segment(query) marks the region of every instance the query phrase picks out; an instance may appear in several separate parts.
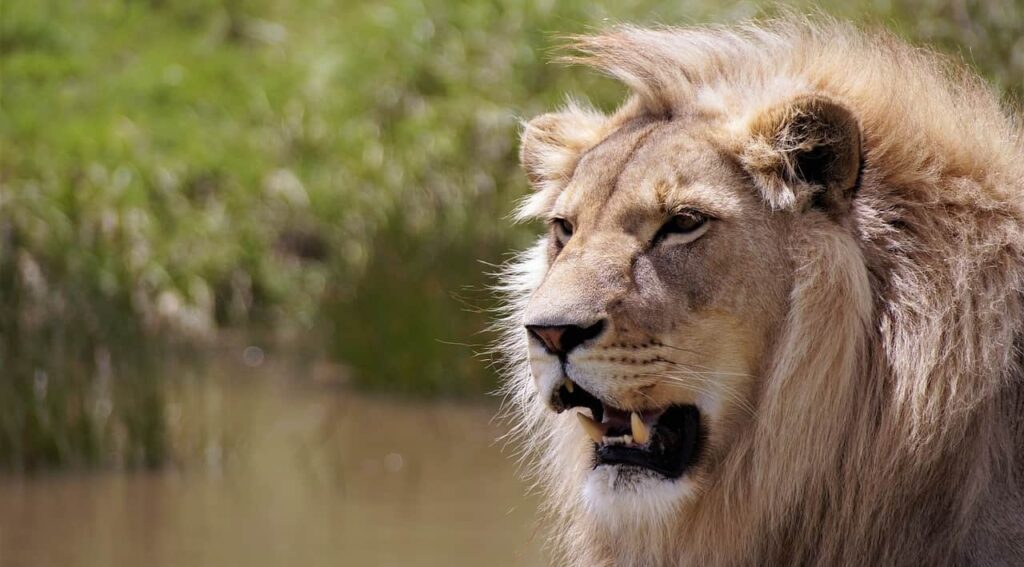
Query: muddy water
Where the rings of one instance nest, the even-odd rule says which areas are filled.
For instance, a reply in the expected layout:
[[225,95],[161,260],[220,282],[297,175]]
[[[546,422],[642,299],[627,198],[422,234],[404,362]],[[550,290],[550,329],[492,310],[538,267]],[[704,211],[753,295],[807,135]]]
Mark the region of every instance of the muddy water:
[[[294,371],[265,361],[247,367],[232,357],[178,383],[168,413],[178,462],[158,472],[64,473],[30,477],[0,476],[0,565],[7,567],[211,566],[484,565],[538,565],[544,562],[534,524],[536,504],[516,477],[510,455],[495,441],[502,429],[491,421],[494,405],[405,402],[354,394],[329,378],[331,372],[302,372],[302,379],[280,376]],[[306,379],[321,374],[329,376],[324,380]]]

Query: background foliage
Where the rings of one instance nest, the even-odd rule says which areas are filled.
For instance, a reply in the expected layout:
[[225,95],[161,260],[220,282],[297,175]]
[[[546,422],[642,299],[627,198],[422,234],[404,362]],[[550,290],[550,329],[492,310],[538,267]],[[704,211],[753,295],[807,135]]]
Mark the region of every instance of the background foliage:
[[[780,9],[744,0],[629,1],[600,6],[582,0],[398,1],[176,0],[5,0],[0,7],[0,406],[0,463],[20,467],[76,463],[158,464],[167,456],[160,371],[179,343],[204,344],[226,328],[288,330],[309,348],[349,365],[356,386],[406,394],[469,395],[492,389],[494,377],[474,354],[486,344],[487,266],[528,241],[531,228],[513,228],[505,215],[526,189],[515,160],[518,120],[558,105],[568,91],[610,108],[624,95],[619,87],[588,73],[546,64],[560,34],[585,31],[615,21],[686,23],[741,20]],[[1019,0],[837,0],[823,9],[841,16],[888,26],[911,40],[929,42],[976,67],[1014,99],[1024,94],[1024,11]]]

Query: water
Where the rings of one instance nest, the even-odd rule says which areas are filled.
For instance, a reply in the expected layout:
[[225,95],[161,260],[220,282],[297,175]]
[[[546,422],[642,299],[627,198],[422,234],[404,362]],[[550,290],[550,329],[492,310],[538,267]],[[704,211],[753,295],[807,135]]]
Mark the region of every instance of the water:
[[492,422],[494,405],[399,401],[355,394],[336,383],[342,373],[328,366],[301,370],[240,349],[229,349],[228,356],[175,386],[168,413],[178,462],[159,471],[72,473],[0,477],[0,565],[7,567],[213,566],[478,565],[535,565],[544,563],[535,526],[536,502],[515,475],[512,457],[495,441],[503,427]]

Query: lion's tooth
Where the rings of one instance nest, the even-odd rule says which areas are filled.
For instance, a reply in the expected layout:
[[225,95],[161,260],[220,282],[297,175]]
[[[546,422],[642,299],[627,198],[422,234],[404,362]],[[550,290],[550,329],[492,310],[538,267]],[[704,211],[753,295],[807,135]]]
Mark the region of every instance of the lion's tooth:
[[596,443],[602,443],[603,432],[599,425],[591,418],[581,413],[576,414],[583,429],[592,440]]
[[567,391],[571,394],[574,390],[574,385],[570,378],[565,378],[563,384]]
[[633,440],[638,444],[642,445],[648,442],[650,438],[650,432],[640,416],[637,412],[631,412],[631,427]]

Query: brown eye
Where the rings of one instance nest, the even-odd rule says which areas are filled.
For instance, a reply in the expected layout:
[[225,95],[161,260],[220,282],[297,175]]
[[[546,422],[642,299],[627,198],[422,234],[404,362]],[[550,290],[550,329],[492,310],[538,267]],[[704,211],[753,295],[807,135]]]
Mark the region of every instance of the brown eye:
[[557,241],[563,247],[571,237],[574,231],[573,225],[565,219],[561,218],[554,218],[551,222]]
[[686,243],[694,241],[705,233],[709,227],[710,219],[705,215],[696,211],[687,210],[673,215],[659,230],[655,238],[655,242],[666,240],[676,243]]
[[667,233],[688,233],[696,230],[702,226],[708,219],[699,213],[687,211],[673,216],[671,220],[665,224],[662,230]]

